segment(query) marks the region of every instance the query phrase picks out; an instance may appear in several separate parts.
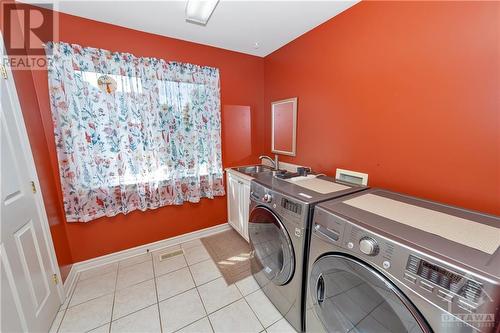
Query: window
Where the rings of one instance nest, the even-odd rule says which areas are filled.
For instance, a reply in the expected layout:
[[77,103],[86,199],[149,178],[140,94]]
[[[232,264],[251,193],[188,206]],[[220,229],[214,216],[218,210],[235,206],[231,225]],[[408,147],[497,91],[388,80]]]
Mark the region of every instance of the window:
[[181,204],[185,201],[198,202],[200,198],[224,195],[221,155],[219,77],[218,69],[165,61],[152,58],[137,58],[132,55],[62,43],[49,43],[53,56],[49,64],[49,85],[65,210],[68,221],[87,221],[103,216],[110,216],[138,209],[145,210],[172,204]]

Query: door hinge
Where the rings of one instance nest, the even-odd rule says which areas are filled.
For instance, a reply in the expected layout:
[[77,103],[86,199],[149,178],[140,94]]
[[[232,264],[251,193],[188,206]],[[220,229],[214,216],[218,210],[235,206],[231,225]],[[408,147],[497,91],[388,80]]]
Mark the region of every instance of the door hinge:
[[6,67],[2,64],[0,64],[0,73],[3,78],[3,79],[7,79],[8,78],[7,73]]
[[53,274],[53,280],[54,284],[58,285],[57,284],[59,283],[58,276],[55,274]]
[[37,192],[36,186],[34,182],[35,181],[31,181],[32,192],[35,193]]

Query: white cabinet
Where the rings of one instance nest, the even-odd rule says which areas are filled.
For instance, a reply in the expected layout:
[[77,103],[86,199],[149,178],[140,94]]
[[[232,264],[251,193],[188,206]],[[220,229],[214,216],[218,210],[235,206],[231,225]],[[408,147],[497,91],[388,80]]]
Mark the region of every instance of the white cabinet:
[[227,190],[228,222],[240,235],[248,241],[249,240],[248,233],[249,203],[250,205],[250,180],[243,177],[239,177],[236,172],[229,171],[227,174]]

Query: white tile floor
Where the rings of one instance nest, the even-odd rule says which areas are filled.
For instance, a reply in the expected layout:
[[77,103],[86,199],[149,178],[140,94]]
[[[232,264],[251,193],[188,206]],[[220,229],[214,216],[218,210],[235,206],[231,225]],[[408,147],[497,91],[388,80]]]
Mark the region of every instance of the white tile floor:
[[[180,245],[148,254],[138,256],[119,262],[81,272],[71,296],[61,308],[52,325],[51,332],[91,332],[95,333],[108,332],[162,332],[166,333],[177,332],[203,333],[208,332],[274,332],[295,332],[267,298],[252,276],[228,286],[200,240],[195,240]],[[160,261],[159,255],[179,250],[183,249],[183,254]]]

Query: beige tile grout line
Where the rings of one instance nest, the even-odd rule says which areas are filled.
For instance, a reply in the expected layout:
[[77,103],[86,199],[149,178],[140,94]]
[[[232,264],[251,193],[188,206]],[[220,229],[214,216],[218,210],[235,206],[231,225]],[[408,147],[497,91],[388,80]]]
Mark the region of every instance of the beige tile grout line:
[[[110,332],[111,330],[111,325],[113,322],[126,317],[130,315],[134,314],[149,307],[153,306],[158,303],[158,298],[157,296],[157,301],[156,303],[145,306],[127,314],[113,320],[114,304],[116,296],[116,292],[121,290],[135,286],[142,283],[149,282],[147,281],[155,280],[154,272],[154,267],[153,258],[151,254],[151,258],[153,270],[153,278],[138,282],[120,289],[115,288],[111,318],[110,323],[109,321],[110,327]],[[124,267],[125,268],[126,268],[139,264],[141,264],[148,261],[147,259],[146,261],[145,261]],[[156,281],[154,281],[155,287],[155,292],[156,290]],[[161,317],[160,319],[160,326],[161,324]],[[117,273],[117,278],[118,280],[118,272]],[[119,270],[120,265],[119,267],[118,265],[118,270]],[[116,286],[117,284],[117,280],[116,281]]]
[[[57,333],[58,333],[65,318],[67,310],[71,308],[85,303],[107,295],[112,293],[108,293],[98,297],[92,298],[83,302],[70,307],[70,304],[75,291],[77,288],[79,282],[89,280],[87,279],[95,278],[104,274],[99,274],[95,275],[83,280],[80,280],[80,273],[79,271],[76,280],[76,282],[71,290],[68,298],[68,302],[67,306],[63,309],[57,312],[63,311],[63,315],[55,331]],[[113,314],[114,304],[117,288],[116,289],[119,270],[119,262],[117,262],[115,285],[113,293],[113,302],[110,321],[106,324],[109,324],[109,331],[111,330],[112,316]],[[105,324],[92,328],[90,331],[105,325]],[[141,283],[145,282],[150,280],[145,280],[132,285],[131,286]],[[66,298],[65,300],[62,305],[66,302]],[[120,317],[122,318],[126,316]],[[110,273],[112,272],[107,272]]]
[[[106,293],[97,297],[92,298],[84,301],[80,303],[70,306],[71,301],[79,282],[85,282],[89,280],[90,278],[82,280],[77,279],[77,281],[71,292],[71,295],[67,305],[66,310],[83,304],[88,302],[99,298],[105,296],[112,294],[115,291],[107,293]],[[110,274],[113,272],[108,272],[103,274],[94,276],[92,278],[95,278],[100,277],[103,275]],[[118,276],[118,266],[117,269],[116,273]],[[78,272],[78,278],[79,276],[80,272],[79,274]],[[115,284],[115,288],[116,290],[116,286]]]
[[[128,316],[136,313],[140,311],[155,305],[158,304],[158,299],[157,297],[157,302],[152,304],[147,305],[122,316],[117,318],[113,320],[112,316],[109,324],[111,325],[112,322],[117,321]],[[116,289],[115,292],[115,298],[116,296],[116,292],[131,287],[135,286],[142,283],[148,282],[155,279],[154,276],[152,279],[148,279],[131,285],[121,289]],[[154,273],[154,268],[153,270],[153,275]],[[99,296],[101,297],[105,296],[104,294],[103,296]],[[113,306],[113,311],[114,309],[114,304]],[[156,290],[156,286],[155,284],[155,288]],[[104,325],[99,326],[100,327]],[[160,323],[161,325],[161,320]]]
[[117,269],[116,273],[115,284],[114,289],[112,306],[111,310],[109,326],[108,331],[108,333],[111,333],[111,328],[113,319],[114,307],[116,297],[117,285],[118,278],[120,270],[120,266],[119,263]]
[[[243,293],[238,286],[234,282],[234,285],[240,294],[242,296],[236,300],[229,303],[209,313],[206,309],[204,304],[203,299],[199,293],[198,288],[206,284],[214,281],[218,279],[223,279],[224,283],[225,281],[222,275],[218,277],[197,286],[195,281],[195,287],[201,300],[207,314],[206,316],[212,328],[212,331],[216,332],[215,331],[210,320],[209,315],[219,311],[243,299],[249,307],[263,328],[261,332],[266,330],[265,326],[262,323],[250,305],[247,301],[245,297],[250,295],[262,289],[260,287],[244,297]],[[211,257],[204,260],[193,264],[188,266],[188,267],[194,282],[194,278],[192,274],[190,266],[192,266],[202,262],[210,260],[214,261]],[[201,318],[179,329],[178,331],[202,319]],[[277,321],[273,322],[270,326],[280,320],[282,319],[280,317]]]
[[67,308],[61,311],[65,311],[64,312],[61,319],[61,320],[58,325],[55,331],[57,333],[58,333],[62,324],[66,314]]
[[[79,282],[80,273],[78,273],[77,281],[71,292],[71,296],[69,297],[68,304],[67,308],[64,310],[65,312],[62,319],[57,331],[55,332],[58,332],[67,312],[70,308],[69,304],[70,304],[75,291]],[[111,328],[111,325],[112,317],[114,302],[114,295],[116,292],[116,283],[118,275],[118,271],[119,267],[117,267],[115,282],[115,286],[113,294],[113,302],[111,315],[110,322],[94,327],[87,331],[88,332],[108,324],[110,325],[109,332]],[[99,296],[73,306],[71,308],[77,306],[104,296],[110,295],[112,293],[107,293],[107,294]],[[80,280],[83,281],[88,280],[86,279],[84,280]]]
[[[63,311],[64,311],[62,318],[56,330],[56,333],[58,333],[60,329],[63,322],[70,303],[79,280],[80,273],[78,273],[77,280],[77,281],[70,292],[70,295],[68,300],[68,304]],[[66,300],[63,303],[63,305],[66,301]]]
[[[243,295],[240,290],[237,286],[238,285],[234,284],[242,296],[239,298],[215,310],[211,312],[206,311],[207,313],[207,320],[208,318],[209,320],[208,316],[217,312],[233,304],[258,291],[261,290],[260,288],[251,292],[248,295],[244,296]],[[195,287],[197,289],[202,286],[210,282],[212,282],[218,279],[223,279],[223,277],[221,276]],[[202,319],[204,318],[201,318],[179,329],[180,330],[185,327],[189,326],[189,325]],[[202,298],[198,291],[199,295],[203,305],[204,305],[203,299]],[[273,324],[282,319],[284,317],[280,317],[277,321],[273,322]],[[185,291],[181,293],[183,293],[193,289],[193,288],[190,289]],[[247,301],[248,306],[252,309],[251,306],[250,306]],[[260,324],[260,321],[257,316],[256,316],[259,322]],[[262,327],[264,327],[264,324],[263,326],[261,322]],[[211,324],[210,320],[209,319],[210,324]]]
[[153,275],[155,291],[157,303],[156,302],[158,312],[160,327],[160,332],[163,332],[163,328],[161,316],[160,306],[160,302],[158,293],[157,280],[155,268],[155,263],[153,255],[151,254],[152,263],[153,271]]
[[[154,279],[156,276],[153,276],[153,278],[137,282],[122,288],[121,289],[115,288],[115,291],[104,294],[84,301],[70,307],[68,302],[68,305],[66,309],[69,309],[94,300],[113,293],[117,291],[121,291],[121,290],[136,286],[136,285],[147,282]],[[180,268],[158,276],[157,277],[160,277],[168,274],[173,273],[179,270],[186,268],[187,266]],[[73,293],[76,288],[77,287],[73,288],[72,293]],[[146,261],[139,263],[136,264],[142,264]],[[96,277],[98,277],[101,275],[97,275],[92,278]],[[132,267],[130,266],[126,266],[125,268]],[[121,318],[125,317],[127,315],[120,317]],[[89,279],[86,279],[82,281],[86,281]],[[108,273],[104,273],[107,274],[112,273],[110,272]],[[64,310],[59,310],[62,311]],[[136,311],[132,312],[133,313]]]
[[[255,312],[251,306],[248,302],[246,298],[248,296],[260,290],[260,288],[256,290],[243,297],[244,300],[247,305],[251,310],[254,315],[263,328],[264,332],[266,329],[266,328],[264,324],[261,321],[258,316]],[[236,284],[235,285],[236,287],[240,292],[243,296],[243,294]],[[262,332],[261,330],[260,332]]]
[[[263,331],[267,331],[267,329],[285,317],[280,313],[280,316],[281,314],[280,318],[273,322],[269,325],[267,327],[262,323],[257,314],[253,309],[251,305],[248,302],[246,298],[247,297],[253,294],[259,292],[257,291],[262,291],[261,287],[259,285],[259,288],[243,296],[243,298],[251,310],[254,314],[257,319],[264,329],[263,330]],[[243,293],[236,283],[235,284],[235,285],[242,295],[243,295]],[[278,312],[280,311],[276,309]]]
[[192,322],[191,322],[188,324],[179,328],[172,332],[173,333],[175,333],[180,331],[187,327],[204,319],[207,318],[208,322],[212,329],[212,332],[214,332],[212,326],[208,317],[208,315],[207,315],[203,317]]
[[[191,277],[195,286],[196,291],[199,298],[201,302],[203,307],[208,321],[211,328],[212,332],[215,332],[209,317],[208,316],[209,314],[205,306],[203,299],[200,294],[193,275],[191,271],[191,269],[189,265],[188,264],[188,269]],[[186,327],[194,323],[195,322],[193,322],[183,327]],[[202,317],[201,319],[197,319],[199,320],[203,319]],[[182,329],[181,327],[179,330]],[[208,281],[207,283],[209,283]]]
[[[206,317],[210,324],[213,330],[213,328],[213,327],[209,317],[210,314],[213,314],[241,300],[244,297],[241,297],[236,300],[229,303],[214,311],[209,313],[205,310],[208,314],[207,315],[184,326],[180,328],[173,332],[174,333],[179,331],[194,323],[199,321]],[[196,286],[195,288],[192,288],[181,293],[181,294],[196,288],[197,290]],[[201,302],[202,300],[202,305],[204,306],[203,300],[200,295]],[[180,295],[179,293],[177,296]],[[215,331],[215,330],[212,331],[216,332]]]
[[[205,310],[207,319],[214,333],[215,331],[210,320],[209,315],[219,311],[243,299],[254,315],[263,328],[262,332],[266,331],[266,326],[262,323],[257,315],[246,299],[246,297],[262,289],[260,287],[244,297],[243,293],[238,286],[234,282],[234,285],[240,294],[242,296],[236,300],[225,305],[209,313],[206,309],[203,299],[199,293],[198,288],[206,284],[214,281],[221,278],[225,281],[222,275],[218,277],[197,286],[192,273],[190,267],[204,261],[210,260],[215,261],[211,257],[204,260],[187,266],[192,278],[199,297]],[[202,319],[201,318],[188,324],[176,330],[176,332]],[[272,323],[269,327],[281,319],[281,316],[279,319]]]
[[[286,320],[279,310],[271,303],[276,309],[280,314],[280,318],[268,325],[267,328],[261,321],[261,324],[264,328],[264,330],[266,330],[273,325],[282,319],[284,319]],[[250,305],[246,299],[246,297],[258,292],[258,291],[262,291],[263,292],[259,285],[259,287],[258,289],[251,292],[245,296],[244,297],[248,304],[252,310],[253,312],[253,308]],[[254,313],[259,321],[260,321],[260,320],[254,310]],[[267,294],[266,297],[267,299]]]
[[[95,329],[103,326],[107,324],[109,324],[109,331],[111,330],[111,326],[112,322],[123,318],[128,316],[145,309],[146,308],[156,304],[148,305],[120,317],[115,320],[114,321],[112,317],[114,310],[114,304],[116,296],[116,292],[145,282],[152,280],[153,279],[150,279],[138,282],[124,288],[118,290],[116,287],[117,283],[118,275],[119,271],[119,267],[118,265],[116,274],[117,274],[115,281],[115,288],[113,294],[113,300],[111,316],[110,321],[102,325],[100,325],[96,327],[91,328],[89,331],[91,331]],[[97,297],[93,298],[81,303],[78,304],[74,306],[77,306],[85,303],[111,294],[112,293],[108,293]],[[75,287],[72,292],[71,299],[76,288],[76,284]],[[139,263],[134,264],[134,265],[143,263],[147,261],[146,259],[146,261]],[[70,309],[70,307],[68,302],[68,308],[65,310]],[[131,266],[127,266],[124,268],[126,268]],[[69,303],[71,300],[70,298]],[[154,269],[153,272],[154,274]],[[62,320],[61,323],[62,325]]]
[[153,306],[157,304],[158,303],[152,303],[154,304],[150,304],[133,311],[127,314],[117,318],[111,321],[111,323],[119,320],[129,316],[130,315],[134,314],[140,311]]

